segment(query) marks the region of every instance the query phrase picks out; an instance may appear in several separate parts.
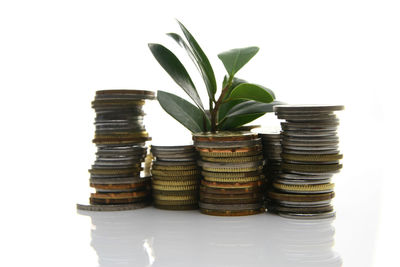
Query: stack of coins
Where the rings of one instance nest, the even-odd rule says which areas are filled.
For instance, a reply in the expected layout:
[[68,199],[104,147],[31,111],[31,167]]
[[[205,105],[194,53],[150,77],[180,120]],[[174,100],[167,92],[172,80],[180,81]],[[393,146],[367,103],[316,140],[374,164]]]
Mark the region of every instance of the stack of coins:
[[154,206],[159,209],[176,210],[183,210],[198,209],[198,194],[200,179],[200,170],[196,163],[198,155],[193,145],[183,146],[157,146],[151,145],[151,151],[155,159],[152,166],[152,181]]
[[262,152],[262,145],[261,140],[254,132],[233,132],[199,133],[193,136],[196,148],[199,151],[201,158],[198,162],[202,169],[202,178],[200,189],[200,201],[199,205],[202,213],[210,215],[225,216],[236,216],[257,214],[264,211],[262,190],[265,178],[263,171],[264,162]]
[[91,175],[90,180],[90,186],[95,188],[96,192],[91,194],[89,206],[79,205],[78,208],[89,210],[122,210],[138,208],[148,205],[151,200],[151,181],[150,177],[140,177],[142,167],[142,163],[147,153],[147,148],[144,143],[151,139],[145,129],[143,122],[144,113],[142,109],[146,99],[155,99],[154,92],[139,90],[101,90],[96,92],[95,100],[92,102],[92,106],[95,110],[96,114],[95,123],[96,132],[93,141],[97,147],[96,160],[89,171]]
[[338,149],[339,140],[337,134],[337,128],[339,121],[334,112],[345,109],[343,106],[331,105],[282,105],[273,107],[279,119],[283,119],[286,121],[281,123],[282,129],[282,173],[273,183],[273,190],[268,193],[273,202],[272,209],[280,215],[285,217],[294,218],[322,218],[333,217],[335,213],[331,204],[331,200],[334,196],[334,184],[330,182],[333,174],[338,172],[343,167],[338,161],[343,158]]
[[[261,137],[263,146],[263,153],[266,164],[264,168],[264,172],[266,177],[266,188],[264,192],[268,192],[271,189],[272,185],[281,173],[281,166],[282,160],[281,155],[282,151],[281,142],[281,134],[276,132],[272,133],[259,133],[259,137]],[[267,194],[266,197],[266,207],[268,207],[269,201]]]

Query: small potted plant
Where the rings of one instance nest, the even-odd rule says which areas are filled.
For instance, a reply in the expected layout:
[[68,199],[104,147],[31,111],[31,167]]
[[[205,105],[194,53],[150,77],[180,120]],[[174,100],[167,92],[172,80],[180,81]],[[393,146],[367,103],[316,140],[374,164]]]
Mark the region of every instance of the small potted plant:
[[202,176],[199,205],[201,212],[211,215],[230,216],[249,215],[258,213],[263,211],[263,187],[265,180],[262,170],[264,163],[261,142],[256,134],[244,131],[237,131],[244,125],[273,110],[273,106],[277,104],[273,91],[263,86],[245,81],[236,77],[236,73],[259,51],[259,47],[250,47],[234,49],[221,53],[217,55],[224,65],[227,72],[223,80],[222,87],[218,96],[215,74],[207,57],[195,39],[182,23],[178,22],[183,32],[184,38],[175,33],[168,33],[181,47],[185,49],[199,71],[208,93],[208,109],[204,105],[190,76],[180,60],[168,49],[162,45],[153,43],[149,44],[149,48],[158,62],[171,77],[187,94],[193,103],[170,93],[158,90],[157,98],[163,109],[185,127],[192,132],[195,145],[202,159],[197,163],[202,167]]
[[266,113],[272,111],[273,106],[277,104],[273,91],[263,86],[256,84],[247,82],[235,76],[238,71],[256,55],[259,50],[259,47],[250,47],[234,49],[221,53],[218,56],[224,65],[227,72],[223,80],[222,88],[218,97],[216,96],[217,90],[217,84],[213,69],[207,57],[197,42],[192,35],[183,24],[178,21],[179,25],[183,32],[185,39],[176,33],[168,33],[167,35],[173,38],[181,47],[185,49],[200,73],[208,93],[208,110],[204,105],[190,76],[180,60],[168,49],[161,44],[151,43],[149,45],[150,50],[158,62],[171,77],[187,94],[190,97],[194,104],[182,98],[170,93],[159,90],[157,94],[157,99],[164,110],[189,130],[193,133],[202,132],[231,131],[260,117]]

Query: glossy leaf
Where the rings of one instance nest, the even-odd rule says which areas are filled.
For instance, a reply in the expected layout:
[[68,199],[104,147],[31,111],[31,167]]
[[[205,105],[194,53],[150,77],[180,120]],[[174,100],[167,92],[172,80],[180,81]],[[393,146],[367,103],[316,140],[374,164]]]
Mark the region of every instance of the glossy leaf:
[[175,33],[167,33],[167,36],[171,37],[173,39],[183,48],[187,51],[187,53],[199,71],[200,73],[201,71],[199,65],[192,50],[191,49],[185,41],[179,34]]
[[149,47],[152,53],[158,62],[171,77],[193,100],[198,107],[203,111],[204,111],[203,105],[197,91],[188,73],[185,68],[176,56],[169,50],[163,46],[159,44],[149,44]]
[[239,99],[235,100],[229,101],[225,103],[224,103],[221,105],[220,106],[218,114],[218,120],[219,122],[223,120],[231,109],[235,106],[239,104],[248,101],[243,99],[242,99]]
[[269,89],[259,85],[247,83],[239,84],[239,85],[233,89],[229,97],[229,100],[241,99],[252,100],[265,103],[269,103],[273,101],[274,99],[274,93]]
[[247,47],[245,48],[239,48],[230,50],[219,54],[218,56],[223,63],[229,75],[229,76],[233,76],[259,51],[259,47]]
[[226,117],[232,117],[240,115],[251,114],[262,113],[273,112],[273,107],[276,105],[280,105],[285,103],[278,101],[274,101],[270,103],[265,103],[253,101],[246,101],[241,103],[240,103],[232,107],[227,114]]
[[250,114],[235,116],[228,118],[225,119],[221,125],[219,125],[218,130],[233,130],[236,128],[246,124],[264,115],[266,113],[257,113],[255,114]]
[[214,97],[217,89],[215,75],[211,65],[207,57],[195,39],[182,23],[178,21],[179,25],[185,36],[192,50],[187,52],[189,53],[192,52],[197,61],[204,81],[206,86],[209,97],[214,100]]
[[184,99],[172,94],[159,90],[157,93],[157,98],[160,104],[165,111],[179,122],[189,130],[194,133],[194,132],[198,132],[205,131],[203,122],[204,114],[201,110],[194,105]]

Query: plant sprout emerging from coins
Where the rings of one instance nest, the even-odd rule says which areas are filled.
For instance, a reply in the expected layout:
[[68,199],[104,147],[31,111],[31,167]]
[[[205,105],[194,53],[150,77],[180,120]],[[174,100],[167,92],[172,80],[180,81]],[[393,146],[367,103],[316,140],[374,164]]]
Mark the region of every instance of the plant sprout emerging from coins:
[[176,95],[163,91],[159,90],[157,94],[157,98],[163,109],[193,133],[198,132],[205,132],[209,131],[213,132],[221,130],[233,130],[262,116],[267,112],[271,112],[274,105],[279,104],[275,101],[275,96],[272,90],[256,84],[248,83],[244,80],[235,77],[236,73],[259,51],[259,47],[250,47],[234,49],[221,53],[218,56],[222,62],[228,74],[224,78],[220,95],[216,98],[217,87],[214,72],[208,58],[192,35],[183,24],[178,21],[180,27],[184,35],[185,39],[176,33],[168,33],[167,35],[174,39],[182,48],[184,48],[202,76],[209,98],[209,110],[205,109],[194,84],[186,69],[177,57],[168,49],[162,45],[150,42],[149,47],[152,53],[158,62],[171,77],[188,95],[191,98],[195,105]]

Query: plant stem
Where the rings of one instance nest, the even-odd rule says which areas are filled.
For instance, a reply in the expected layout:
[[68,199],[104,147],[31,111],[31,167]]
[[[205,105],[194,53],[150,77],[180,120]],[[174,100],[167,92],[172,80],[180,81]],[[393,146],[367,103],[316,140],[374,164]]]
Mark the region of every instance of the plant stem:
[[216,132],[217,124],[217,119],[220,106],[222,104],[226,94],[227,94],[232,83],[233,77],[234,76],[230,76],[228,81],[225,87],[226,88],[223,88],[221,93],[212,111],[210,111],[211,113],[211,132]]

